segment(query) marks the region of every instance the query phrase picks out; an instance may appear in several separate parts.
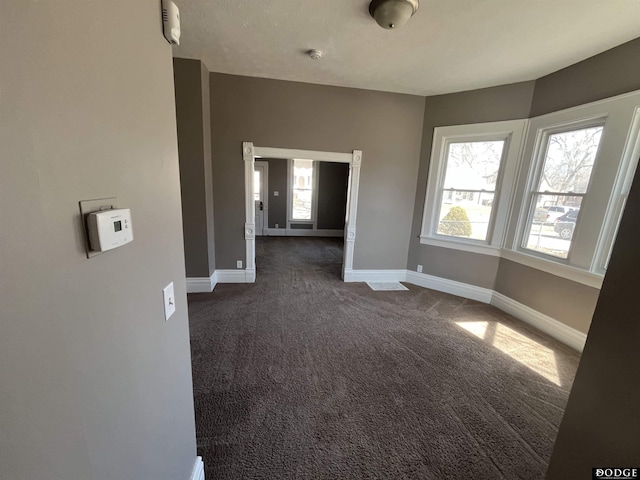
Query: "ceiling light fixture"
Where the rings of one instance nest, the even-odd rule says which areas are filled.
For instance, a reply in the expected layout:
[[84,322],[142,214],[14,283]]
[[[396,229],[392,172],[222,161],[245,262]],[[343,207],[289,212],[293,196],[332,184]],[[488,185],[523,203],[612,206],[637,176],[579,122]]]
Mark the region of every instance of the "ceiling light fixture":
[[419,0],[374,0],[370,3],[369,10],[370,14],[383,29],[394,29],[399,27],[406,23],[418,10],[419,4]]

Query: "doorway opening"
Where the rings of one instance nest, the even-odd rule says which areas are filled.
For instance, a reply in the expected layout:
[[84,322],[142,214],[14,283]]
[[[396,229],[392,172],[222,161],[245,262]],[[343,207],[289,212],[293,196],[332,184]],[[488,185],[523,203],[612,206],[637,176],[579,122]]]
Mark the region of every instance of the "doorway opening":
[[[255,237],[266,233],[268,226],[268,195],[266,191],[264,180],[268,178],[268,164],[266,169],[260,170],[261,165],[267,163],[258,159],[276,158],[283,159],[299,159],[305,161],[345,163],[349,165],[346,212],[344,227],[344,253],[341,274],[342,279],[348,278],[352,271],[355,248],[357,209],[357,203],[362,152],[358,150],[348,153],[314,151],[255,146],[250,142],[243,142],[243,158],[245,165],[245,226],[246,260],[245,278],[247,282],[254,282],[256,274],[255,261]],[[303,191],[306,184],[302,180],[298,187]],[[288,214],[287,227],[292,217]]]
[[268,178],[268,171],[269,166],[268,162],[260,161],[255,161],[254,166],[254,170],[253,185],[254,189],[253,193],[255,214],[255,236],[264,236],[268,227],[268,214],[269,210],[268,205],[269,201],[268,188],[269,183]]

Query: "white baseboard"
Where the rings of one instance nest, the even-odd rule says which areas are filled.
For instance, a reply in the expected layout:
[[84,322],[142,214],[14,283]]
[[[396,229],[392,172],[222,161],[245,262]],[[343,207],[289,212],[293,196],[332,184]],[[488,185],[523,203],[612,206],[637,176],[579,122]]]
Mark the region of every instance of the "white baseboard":
[[255,283],[256,274],[254,269],[238,269],[236,270],[231,269],[227,270],[216,270],[217,278],[217,283]]
[[490,304],[558,340],[568,346],[580,352],[583,350],[587,335],[566,325],[555,319],[539,312],[504,295],[493,290],[409,270],[345,270],[344,277],[344,282],[380,282],[403,281],[422,287],[455,295]]
[[291,236],[330,237],[344,237],[344,229],[299,229],[269,228],[265,230],[265,236]]
[[245,282],[248,283],[255,283],[256,277],[256,270],[254,269],[245,269]]
[[217,283],[217,271],[213,271],[215,272],[209,277],[190,277],[186,278],[186,283],[187,293],[209,293],[213,291]]
[[203,463],[202,457],[198,456],[195,461],[191,476],[189,480],[205,480],[204,464]]
[[397,282],[406,281],[407,270],[345,270],[344,275],[344,282]]
[[268,229],[264,229],[264,236],[286,236],[286,229],[282,228],[266,228]]
[[498,292],[493,292],[493,296],[491,304],[503,311],[512,315],[520,320],[553,337],[563,343],[580,352],[582,352],[586,341],[587,335],[566,325],[563,323],[537,311],[506,296]]
[[[421,287],[435,290],[490,304],[547,334],[581,353],[584,347],[587,335],[566,325],[559,321],[493,290],[409,270],[345,270],[344,275],[344,282],[407,282]],[[193,277],[187,278],[187,293],[205,293],[212,292],[218,283],[254,283],[256,278],[256,271],[253,269],[217,270],[209,277]]]
[[408,270],[406,273],[406,282],[423,287],[467,298],[485,303],[491,303],[493,290],[468,284],[426,274]]

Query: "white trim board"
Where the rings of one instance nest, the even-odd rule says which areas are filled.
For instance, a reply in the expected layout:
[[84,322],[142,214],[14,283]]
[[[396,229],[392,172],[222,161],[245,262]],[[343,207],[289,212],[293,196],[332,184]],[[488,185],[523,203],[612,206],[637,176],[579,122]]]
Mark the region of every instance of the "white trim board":
[[245,198],[245,227],[244,231],[246,256],[245,260],[246,270],[246,281],[255,281],[256,272],[255,267],[255,207],[253,187],[253,171],[256,158],[300,158],[318,161],[328,161],[350,164],[347,197],[347,213],[346,211],[344,257],[342,269],[342,277],[344,278],[347,270],[352,270],[355,247],[358,198],[360,175],[363,154],[361,150],[354,150],[350,153],[317,151],[255,146],[252,142],[242,142],[242,158],[244,162]]
[[580,352],[583,351],[587,336],[587,334],[574,329],[555,319],[539,312],[504,295],[498,292],[493,292],[492,305],[543,332],[544,332],[568,346]]
[[389,282],[394,281],[405,282],[422,287],[490,304],[556,339],[566,345],[580,352],[584,349],[587,335],[555,319],[533,309],[491,289],[485,288],[409,270],[350,270],[345,273],[344,282]]
[[217,278],[217,283],[251,283],[255,282],[255,270],[251,269],[237,269],[235,270],[231,269],[226,270],[216,270]]
[[294,236],[299,237],[303,236],[312,237],[344,237],[344,230],[336,229],[299,229],[269,228],[265,230],[266,236]]
[[[585,344],[587,335],[557,320],[491,289],[485,288],[409,270],[357,270],[349,269],[344,272],[344,282],[405,282],[422,287],[490,304],[556,339],[581,353]],[[216,270],[211,277],[197,277],[187,278],[187,293],[207,293],[212,292],[218,283],[255,283],[255,270],[238,270]]]
[[345,271],[344,276],[344,282],[402,282],[406,281],[407,271],[405,270],[354,270],[350,269]]
[[189,480],[205,480],[204,464],[201,456],[197,456],[195,460],[193,469]]
[[218,282],[217,277],[217,271],[213,271],[215,272],[209,277],[186,277],[186,289],[187,293],[209,293],[213,291],[215,287]]
[[418,273],[413,271],[407,271],[406,278],[407,282],[418,286],[443,292],[486,303],[491,303],[493,290],[443,278],[422,273]]

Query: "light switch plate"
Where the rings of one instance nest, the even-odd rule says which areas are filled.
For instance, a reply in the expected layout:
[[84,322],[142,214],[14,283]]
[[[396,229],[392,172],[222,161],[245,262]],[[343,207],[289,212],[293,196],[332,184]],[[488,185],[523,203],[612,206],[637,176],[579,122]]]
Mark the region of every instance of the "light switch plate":
[[173,282],[172,282],[163,289],[164,305],[165,320],[167,320],[174,314],[176,310],[174,290],[174,286]]

